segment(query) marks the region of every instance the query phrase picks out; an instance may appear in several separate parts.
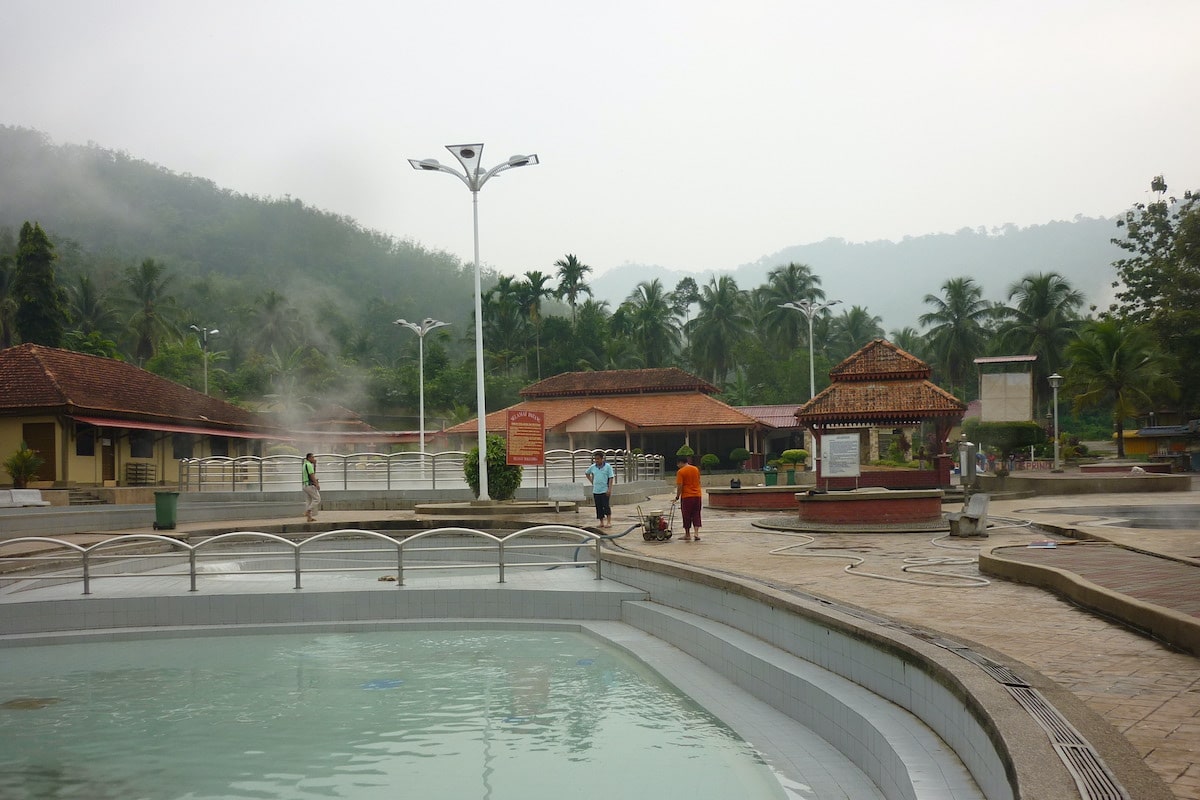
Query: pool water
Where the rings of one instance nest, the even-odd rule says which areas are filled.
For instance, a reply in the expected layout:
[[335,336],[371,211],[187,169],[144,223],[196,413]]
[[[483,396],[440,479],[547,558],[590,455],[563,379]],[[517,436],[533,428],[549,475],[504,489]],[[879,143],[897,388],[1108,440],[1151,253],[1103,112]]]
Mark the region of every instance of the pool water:
[[217,798],[466,798],[583,800],[616,797],[785,798],[781,785],[748,744],[638,660],[583,633],[555,631],[398,631],[369,633],[240,636],[9,648],[0,650],[0,798],[176,798],[194,800]]

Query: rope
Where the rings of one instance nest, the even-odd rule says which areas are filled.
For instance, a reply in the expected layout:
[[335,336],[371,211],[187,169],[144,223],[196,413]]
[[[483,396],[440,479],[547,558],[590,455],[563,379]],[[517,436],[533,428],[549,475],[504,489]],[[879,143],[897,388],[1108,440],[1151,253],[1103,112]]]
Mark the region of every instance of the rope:
[[[975,558],[927,557],[910,557],[904,559],[904,566],[901,571],[905,573],[929,575],[952,579],[953,582],[941,581],[929,581],[885,575],[856,569],[865,563],[864,558],[847,554],[800,552],[789,552],[798,548],[804,548],[816,541],[815,537],[807,535],[772,531],[777,535],[802,537],[808,541],[770,550],[768,555],[774,555],[840,559],[852,561],[842,570],[847,574],[909,584],[942,588],[978,588],[991,585],[987,579],[938,570],[933,567],[975,565]],[[977,547],[951,547],[936,543],[945,536],[932,539],[931,544],[948,549],[969,550],[979,551]]]

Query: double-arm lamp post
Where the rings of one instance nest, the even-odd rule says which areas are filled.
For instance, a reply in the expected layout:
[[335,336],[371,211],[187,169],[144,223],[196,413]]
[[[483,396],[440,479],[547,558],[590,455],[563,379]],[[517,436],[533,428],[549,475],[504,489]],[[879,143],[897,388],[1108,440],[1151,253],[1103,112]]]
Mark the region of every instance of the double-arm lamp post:
[[810,387],[810,400],[815,397],[815,376],[813,330],[813,318],[822,311],[840,303],[840,299],[824,302],[815,302],[806,298],[798,301],[779,304],[780,308],[799,311],[808,319],[808,332]]
[[472,194],[474,243],[474,309],[475,327],[479,470],[479,501],[490,501],[487,469],[486,422],[481,278],[479,252],[478,192],[495,175],[510,169],[539,163],[537,155],[515,155],[489,170],[481,166],[483,143],[446,146],[462,167],[462,171],[444,165],[432,158],[420,160],[408,159],[413,169],[443,172],[454,176],[463,182]]
[[205,327],[192,324],[189,328],[200,334],[202,349],[203,371],[203,380],[204,394],[208,395],[208,359],[207,340],[210,335],[215,337],[220,333],[218,329],[209,329]]
[[419,341],[419,406],[420,448],[422,469],[424,473],[424,455],[426,450],[424,397],[423,358],[423,341],[426,334],[435,329],[452,324],[427,317],[419,323],[408,321],[404,319],[395,320],[394,324],[409,329],[418,335]]

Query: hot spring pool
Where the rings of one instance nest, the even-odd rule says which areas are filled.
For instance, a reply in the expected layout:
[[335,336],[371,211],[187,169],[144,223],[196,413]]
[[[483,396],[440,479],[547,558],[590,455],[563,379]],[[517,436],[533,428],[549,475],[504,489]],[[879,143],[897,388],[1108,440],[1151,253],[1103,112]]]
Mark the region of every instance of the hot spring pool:
[[218,798],[466,798],[584,800],[591,798],[783,798],[788,795],[750,745],[639,661],[597,639],[574,631],[412,631],[366,633],[282,634],[17,647],[0,650],[0,798],[72,797],[207,800]]

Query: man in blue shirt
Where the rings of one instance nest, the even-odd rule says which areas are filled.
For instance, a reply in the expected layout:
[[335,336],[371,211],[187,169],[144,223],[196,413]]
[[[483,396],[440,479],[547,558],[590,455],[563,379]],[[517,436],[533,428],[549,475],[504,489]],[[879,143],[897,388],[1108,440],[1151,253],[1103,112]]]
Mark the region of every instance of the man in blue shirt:
[[606,462],[604,452],[597,449],[593,454],[594,462],[584,474],[591,479],[593,484],[593,496],[599,527],[611,527],[611,494],[612,486],[615,481],[615,474],[611,465]]

